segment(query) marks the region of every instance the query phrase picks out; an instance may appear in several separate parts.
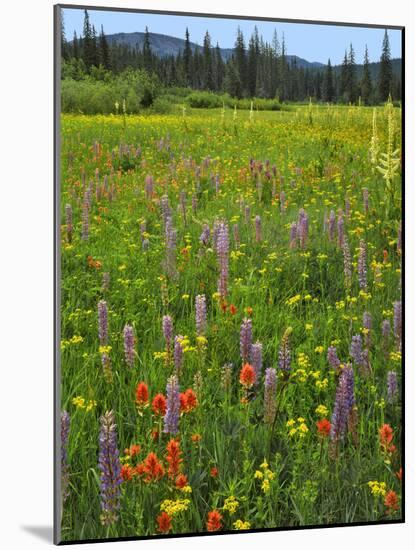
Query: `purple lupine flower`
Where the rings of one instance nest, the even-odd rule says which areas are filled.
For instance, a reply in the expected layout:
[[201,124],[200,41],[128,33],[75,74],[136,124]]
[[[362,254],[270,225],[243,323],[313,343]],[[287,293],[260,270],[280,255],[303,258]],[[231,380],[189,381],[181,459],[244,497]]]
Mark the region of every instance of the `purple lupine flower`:
[[263,348],[262,343],[258,342],[251,345],[251,363],[254,368],[255,372],[255,384],[259,383],[262,371],[262,366],[263,360],[262,356]]
[[61,412],[61,491],[62,501],[64,502],[69,495],[69,476],[68,453],[68,443],[70,428],[70,414],[65,410]]
[[393,303],[393,310],[394,314],[393,319],[394,332],[395,342],[397,347],[400,352],[402,348],[402,301],[397,301]]
[[363,318],[364,338],[365,346],[370,347],[371,343],[372,318],[372,315],[368,312],[364,312],[363,314]]
[[352,367],[350,365],[346,365],[341,372],[337,388],[335,403],[332,415],[331,422],[330,438],[332,442],[336,443],[342,439],[346,433],[349,417],[355,402],[354,393],[354,375]]
[[297,237],[297,224],[296,222],[292,222],[290,229],[290,248],[294,248],[296,247]]
[[166,349],[170,349],[172,345],[173,335],[173,323],[172,319],[170,315],[164,315],[162,319],[162,329],[166,344]]
[[229,264],[229,238],[228,227],[226,223],[221,223],[219,227],[218,233],[217,244],[217,253],[219,264],[219,271],[218,292],[222,300],[226,299],[228,288]]
[[370,375],[372,371],[369,354],[369,349],[365,348],[362,352],[362,363],[359,368],[359,372],[361,376],[366,377]]
[[212,243],[213,247],[216,251],[217,248],[217,245],[219,233],[221,225],[221,223],[219,220],[215,220],[213,225],[212,238]]
[[291,369],[291,353],[289,343],[289,337],[292,331],[293,330],[289,327],[285,332],[282,338],[278,354],[279,358],[279,363],[278,363],[280,370],[286,373],[289,373]]
[[361,240],[359,245],[358,266],[358,275],[359,285],[360,289],[365,290],[367,289],[367,250],[365,241]]
[[147,175],[145,179],[145,191],[146,199],[148,200],[152,198],[153,196],[153,182],[154,184],[153,178],[151,175]]
[[345,284],[346,288],[350,289],[351,285],[352,275],[352,266],[350,250],[347,239],[345,238],[344,237],[343,246],[343,254],[344,268]]
[[66,204],[65,206],[66,226],[66,230],[68,243],[72,243],[73,227],[73,218],[72,207],[70,204]]
[[105,413],[100,419],[101,426],[99,440],[99,456],[98,465],[100,472],[101,490],[100,488],[101,506],[102,513],[100,517],[102,525],[109,525],[117,521],[118,517],[117,513],[120,506],[120,485],[122,481],[121,474],[121,466],[117,444],[117,435],[114,414],[112,410]]
[[85,241],[88,240],[89,232],[89,211],[88,206],[84,203],[82,207],[82,234],[81,238]]
[[327,351],[327,359],[330,365],[334,370],[338,371],[340,368],[341,363],[337,355],[337,351],[336,347],[332,346],[330,346]]
[[247,225],[250,221],[250,216],[251,210],[249,205],[246,205],[244,211],[245,222]]
[[393,403],[397,400],[398,394],[397,375],[395,371],[389,371],[387,374],[387,389],[388,401],[389,403]]
[[163,195],[161,198],[160,203],[162,216],[164,224],[166,224],[167,220],[171,217],[172,213],[171,209],[169,205],[169,200],[167,195]]
[[350,200],[347,196],[345,199],[345,214],[348,219],[350,216]]
[[344,233],[344,219],[342,215],[339,215],[337,225],[338,245],[341,248],[343,248],[345,240]]
[[369,191],[366,187],[362,189],[363,201],[363,203],[365,214],[367,214],[369,210]]
[[235,223],[232,228],[233,231],[233,235],[236,247],[239,248],[240,244],[240,240],[239,225],[236,223]]
[[134,367],[134,336],[133,327],[130,325],[125,325],[124,330],[123,328],[124,345],[125,361],[129,367]]
[[108,310],[106,301],[100,300],[98,303],[98,334],[101,346],[106,346],[108,342]]
[[181,335],[176,335],[174,341],[174,363],[176,371],[179,375],[183,361],[183,356],[184,352],[182,342],[184,337]]
[[206,330],[206,299],[205,295],[196,295],[195,306],[196,330],[197,335],[200,336],[204,334]]
[[259,215],[256,215],[255,220],[255,229],[256,241],[259,242],[262,240],[261,229],[261,219]]
[[144,238],[142,241],[142,249],[143,251],[147,251],[149,249],[150,243],[149,239],[148,238]]
[[383,345],[385,349],[386,349],[388,345],[391,332],[391,325],[389,320],[385,319],[382,323],[382,335]]
[[210,228],[208,224],[205,224],[204,223],[202,232],[199,238],[199,241],[205,246],[207,246],[209,244],[210,236]]
[[335,213],[332,209],[330,212],[328,226],[328,234],[330,242],[334,241],[335,235],[335,231],[336,217]]
[[240,353],[243,364],[249,362],[251,357],[252,335],[252,319],[245,318],[241,324],[240,333]]
[[352,336],[351,344],[350,349],[350,357],[352,358],[356,365],[361,366],[363,363],[363,356],[362,339],[360,334],[357,334]]
[[266,369],[265,373],[264,406],[264,421],[269,424],[271,424],[274,422],[276,411],[276,390],[277,382],[276,369],[271,367]]
[[167,398],[166,409],[166,413],[164,417],[164,433],[176,434],[178,431],[179,420],[180,410],[180,398],[179,391],[180,391],[178,379],[177,375],[173,375],[167,380],[166,393]]
[[180,193],[179,202],[180,202],[180,206],[182,213],[184,224],[186,225],[187,222],[186,217],[186,193],[183,189]]

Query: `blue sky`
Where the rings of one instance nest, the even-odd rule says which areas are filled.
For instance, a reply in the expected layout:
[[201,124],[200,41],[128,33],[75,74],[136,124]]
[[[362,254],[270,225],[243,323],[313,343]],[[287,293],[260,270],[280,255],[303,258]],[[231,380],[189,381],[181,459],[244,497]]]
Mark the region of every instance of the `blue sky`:
[[[102,23],[106,34],[141,31],[148,25],[149,31],[184,38],[185,30],[188,26],[191,41],[202,45],[204,33],[209,30],[214,46],[218,41],[221,48],[233,47],[237,28],[239,24],[247,42],[255,25],[266,41],[271,41],[275,27],[280,40],[284,32],[288,53],[297,55],[311,62],[315,60],[325,64],[330,56],[332,64],[340,64],[343,58],[345,50],[352,41],[356,56],[356,63],[362,63],[365,45],[367,44],[371,61],[378,61],[381,51],[381,47],[384,30],[370,28],[287,23],[245,20],[150,14],[93,10],[89,10],[90,21],[99,32]],[[71,40],[75,29],[80,36],[83,25],[83,9],[63,9],[66,35]],[[388,30],[392,57],[401,57],[401,32],[397,30]]]

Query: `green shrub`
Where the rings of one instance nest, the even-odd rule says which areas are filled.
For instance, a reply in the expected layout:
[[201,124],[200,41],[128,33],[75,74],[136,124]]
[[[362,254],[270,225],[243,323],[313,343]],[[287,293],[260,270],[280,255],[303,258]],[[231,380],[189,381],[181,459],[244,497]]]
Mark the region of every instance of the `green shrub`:
[[192,92],[187,98],[187,101],[190,107],[195,108],[216,108],[222,106],[222,100],[220,96],[211,92],[203,91]]
[[171,112],[172,110],[172,103],[167,96],[162,96],[155,99],[151,107],[151,110],[156,113],[161,114],[167,114]]

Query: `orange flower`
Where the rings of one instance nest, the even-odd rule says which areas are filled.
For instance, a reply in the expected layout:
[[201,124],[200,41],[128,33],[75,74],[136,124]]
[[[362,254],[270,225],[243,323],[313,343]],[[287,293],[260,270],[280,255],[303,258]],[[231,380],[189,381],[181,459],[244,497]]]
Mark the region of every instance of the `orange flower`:
[[253,312],[253,308],[251,307],[247,307],[245,311],[247,312],[245,313],[249,316],[252,316]]
[[246,388],[250,388],[254,384],[256,376],[255,370],[254,370],[253,366],[248,363],[245,363],[241,369],[239,381]]
[[231,315],[235,315],[237,313],[237,309],[235,305],[231,304],[229,307],[229,311]]
[[401,482],[402,478],[402,473],[403,475],[402,467],[400,467],[399,471],[395,473],[395,474],[398,480],[399,479]]
[[169,515],[164,511],[156,518],[158,525],[158,531],[162,533],[168,533],[172,528],[171,519]]
[[88,265],[90,268],[99,269],[102,267],[102,263],[100,261],[96,260],[91,256],[89,255],[87,258]]
[[145,459],[143,463],[139,464],[136,468],[136,473],[140,475],[145,475],[144,481],[147,483],[161,479],[164,475],[164,469],[159,461],[157,456],[154,452],[150,452]]
[[121,468],[121,476],[124,482],[125,481],[130,481],[135,473],[133,468],[129,465],[128,464],[124,464]]
[[189,412],[194,409],[197,405],[198,404],[196,395],[194,391],[190,388],[184,392],[180,394],[180,408],[182,412]]
[[227,305],[226,301],[222,301],[220,305],[221,308],[224,313],[225,313],[227,309]]
[[324,419],[317,421],[316,424],[318,430],[318,434],[323,437],[327,437],[330,433],[331,428],[331,424],[330,421],[324,418]]
[[143,382],[141,382],[137,385],[136,392],[136,402],[139,407],[143,406],[147,404],[149,399],[148,389],[147,385]]
[[211,467],[210,471],[210,475],[213,479],[214,478],[218,477],[219,471],[218,473],[218,468],[216,467]]
[[176,477],[175,484],[176,488],[181,489],[187,485],[188,483],[188,479],[186,475],[182,473]]
[[199,443],[201,441],[202,437],[200,434],[196,433],[191,435],[191,439],[193,443]]
[[397,511],[399,508],[399,502],[398,497],[395,491],[391,490],[389,490],[386,494],[385,496],[384,503],[387,508],[388,508],[387,513],[392,513],[393,511]]
[[125,449],[124,452],[125,455],[130,455],[128,456],[133,457],[139,454],[141,449],[140,445],[136,444],[134,444],[130,446],[130,448]]
[[152,430],[151,435],[152,439],[155,441],[159,439],[160,434],[158,430],[157,429],[153,429],[155,430]]
[[384,452],[389,453],[393,453],[396,449],[395,445],[392,444],[393,436],[394,438],[393,430],[389,424],[384,424],[379,430],[379,438],[381,449]]
[[176,439],[171,439],[167,445],[167,454],[166,459],[169,465],[168,472],[169,477],[172,478],[176,476],[179,473],[181,464],[183,461],[181,457],[182,452],[180,448],[180,444]]
[[164,395],[159,393],[154,398],[152,402],[152,407],[153,411],[156,415],[163,416],[165,415],[166,409],[166,399]]
[[211,532],[220,530],[222,526],[221,522],[222,518],[222,516],[218,510],[213,510],[209,512],[208,513],[207,526],[207,530]]

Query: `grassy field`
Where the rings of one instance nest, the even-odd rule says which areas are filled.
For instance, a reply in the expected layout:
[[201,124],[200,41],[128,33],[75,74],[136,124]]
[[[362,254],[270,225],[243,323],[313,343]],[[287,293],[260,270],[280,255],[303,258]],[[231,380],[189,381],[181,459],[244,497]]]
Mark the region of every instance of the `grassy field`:
[[[292,106],[288,111],[190,110],[174,115],[122,116],[62,115],[61,124],[61,261],[62,489],[62,539],[67,540],[348,523],[400,519],[401,359],[400,312],[401,286],[399,153],[392,154],[401,145],[400,110],[389,106],[377,108],[377,132],[373,134],[373,109],[361,107]],[[391,156],[389,180],[377,168],[388,147]]]

